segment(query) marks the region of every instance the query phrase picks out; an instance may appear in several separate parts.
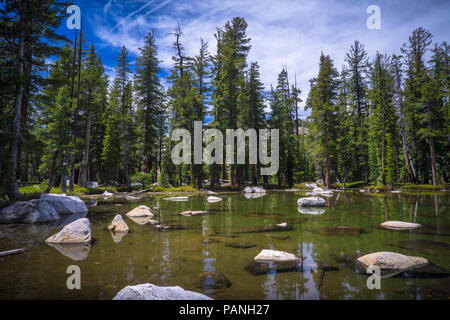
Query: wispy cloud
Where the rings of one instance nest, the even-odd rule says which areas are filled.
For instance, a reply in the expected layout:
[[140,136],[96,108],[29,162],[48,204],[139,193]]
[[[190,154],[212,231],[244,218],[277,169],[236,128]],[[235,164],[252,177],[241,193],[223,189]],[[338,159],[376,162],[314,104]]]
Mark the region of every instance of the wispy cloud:
[[[188,55],[195,55],[199,49],[200,37],[209,42],[209,51],[214,53],[216,49],[214,34],[217,28],[236,16],[244,17],[248,24],[247,34],[252,40],[249,61],[258,61],[264,86],[269,89],[271,84],[276,85],[277,77],[283,66],[287,65],[292,84],[296,73],[298,86],[303,90],[302,99],[306,101],[306,96],[309,90],[309,79],[317,75],[319,55],[321,51],[332,56],[339,71],[344,63],[345,54],[354,40],[360,40],[365,46],[369,56],[374,57],[376,50],[390,54],[397,53],[414,28],[422,26],[431,31],[437,41],[448,40],[450,33],[447,24],[450,3],[437,0],[431,0],[424,3],[418,0],[406,2],[400,1],[378,0],[374,3],[368,0],[356,1],[319,0],[315,1],[267,0],[238,0],[144,1],[132,1],[120,2],[111,0],[102,9],[109,14],[96,14],[94,33],[101,43],[112,51],[117,50],[124,44],[133,56],[139,54],[138,48],[142,46],[145,33],[153,29],[157,40],[159,57],[162,61],[162,67],[167,69],[171,67],[173,53],[172,44],[174,40],[171,34],[179,20],[184,34],[182,41]],[[367,30],[366,25],[367,14],[365,9],[371,4],[377,4],[381,8],[382,30]]]

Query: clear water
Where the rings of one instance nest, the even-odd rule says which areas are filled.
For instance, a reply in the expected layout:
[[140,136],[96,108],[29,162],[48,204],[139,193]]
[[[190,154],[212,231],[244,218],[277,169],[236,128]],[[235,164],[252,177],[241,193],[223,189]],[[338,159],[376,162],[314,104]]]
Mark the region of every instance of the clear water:
[[[336,261],[337,256],[349,256],[351,261],[360,255],[378,251],[392,251],[426,258],[440,267],[450,270],[450,236],[449,193],[406,194],[379,194],[369,195],[351,191],[334,193],[333,197],[326,199],[329,206],[322,215],[310,215],[299,213],[296,200],[305,193],[299,192],[270,192],[261,198],[247,199],[240,193],[222,194],[224,201],[210,204],[206,202],[207,195],[191,195],[188,202],[175,202],[162,200],[163,196],[145,195],[142,199],[117,203],[100,204],[90,208],[88,215],[92,225],[92,233],[96,241],[90,248],[87,258],[77,262],[42,241],[62,228],[49,225],[0,225],[0,251],[23,247],[26,253],[0,257],[0,299],[111,299],[124,286],[145,283],[152,283],[160,286],[177,285],[189,290],[205,293],[215,299],[448,299],[450,295],[450,277],[434,278],[397,277],[381,279],[381,290],[369,290],[366,285],[367,275],[357,273],[352,265]],[[159,207],[159,220],[166,223],[180,225],[186,229],[158,232],[150,225],[140,225],[123,216],[131,231],[119,242],[115,242],[106,227],[116,214],[124,214],[140,204]],[[290,272],[253,275],[243,268],[263,249],[285,250],[302,258],[303,272]],[[197,276],[203,272],[219,272],[233,284],[226,289],[204,289],[196,287]],[[385,220],[413,221],[427,226],[427,234],[417,231],[403,232],[381,229],[377,226]],[[291,231],[264,233],[234,233],[246,227],[260,227],[287,221],[295,229]],[[346,226],[362,228],[367,232],[359,235],[316,234],[315,229],[328,226]],[[67,275],[66,270],[69,265],[78,265],[81,270],[81,290],[69,290],[66,286]],[[409,248],[398,247],[398,241],[430,240],[441,243],[438,247],[413,245]],[[210,214],[202,216],[184,217],[177,214],[186,210],[208,210]],[[227,247],[226,242],[237,242],[257,245],[247,249]],[[321,272],[317,266],[324,263],[339,267],[337,271]]]

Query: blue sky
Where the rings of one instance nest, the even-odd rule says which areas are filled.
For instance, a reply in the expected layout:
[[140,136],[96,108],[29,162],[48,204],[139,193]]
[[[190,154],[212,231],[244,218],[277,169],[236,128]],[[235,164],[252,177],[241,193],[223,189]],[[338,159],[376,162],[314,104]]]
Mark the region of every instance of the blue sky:
[[[127,46],[133,63],[139,52],[138,48],[142,46],[144,35],[150,30],[154,30],[156,36],[163,75],[167,73],[172,64],[172,48],[173,38],[171,34],[179,21],[184,34],[182,41],[189,56],[197,53],[201,37],[209,43],[210,52],[214,54],[216,45],[214,35],[216,28],[236,16],[244,17],[249,25],[247,31],[252,47],[248,56],[249,61],[258,61],[261,69],[262,80],[268,90],[271,84],[276,85],[277,76],[283,66],[287,66],[292,84],[296,73],[298,87],[302,90],[301,98],[305,101],[309,86],[309,79],[317,75],[319,55],[321,51],[332,56],[339,71],[344,63],[344,56],[355,39],[363,43],[370,57],[374,57],[377,50],[386,54],[400,53],[400,47],[406,41],[414,28],[421,26],[429,30],[434,36],[433,40],[437,42],[449,40],[450,29],[448,22],[450,10],[450,1],[444,0],[381,1],[289,0],[147,0],[115,0],[93,1],[80,0],[73,2],[81,8],[83,19],[83,26],[88,42],[94,44],[106,67],[108,73],[113,77],[116,58],[122,45]],[[366,21],[369,16],[365,11],[370,4],[378,5],[381,10],[381,30],[369,30],[366,26]],[[74,30],[67,30],[64,24],[60,30],[73,40]]]

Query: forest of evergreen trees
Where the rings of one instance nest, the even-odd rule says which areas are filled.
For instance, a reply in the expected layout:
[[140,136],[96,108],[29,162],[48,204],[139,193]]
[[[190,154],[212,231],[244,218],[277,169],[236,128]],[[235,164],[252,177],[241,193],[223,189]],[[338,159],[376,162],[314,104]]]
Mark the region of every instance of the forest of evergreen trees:
[[[215,36],[217,51],[211,54],[205,41],[199,39],[199,48],[196,56],[187,56],[183,46],[183,34],[181,26],[173,26],[173,63],[166,88],[161,84],[157,42],[152,30],[147,33],[135,65],[131,66],[127,48],[123,46],[117,59],[114,80],[108,79],[104,66],[93,44],[86,43],[82,29],[70,40],[55,32],[64,20],[64,14],[58,14],[67,3],[53,0],[18,0],[7,2],[0,12],[0,123],[0,192],[12,199],[20,199],[19,184],[29,182],[44,182],[48,191],[56,185],[71,192],[75,185],[87,186],[88,181],[96,181],[101,184],[130,186],[135,181],[158,182],[162,185],[190,184],[202,188],[206,180],[214,188],[222,178],[238,188],[249,182],[292,186],[296,183],[321,179],[329,189],[336,182],[364,181],[372,184],[393,185],[398,182],[435,185],[448,182],[450,133],[449,92],[449,47],[447,43],[433,43],[431,34],[421,27],[415,29],[408,39],[399,39],[399,55],[391,55],[377,52],[370,58],[362,43],[355,41],[346,55],[345,64],[339,72],[335,67],[332,58],[324,53],[317,57],[319,69],[317,77],[311,79],[309,96],[303,98],[311,115],[306,119],[299,119],[299,106],[302,101],[301,92],[295,83],[289,83],[288,70],[283,67],[273,88],[263,88],[258,62],[247,59],[251,44],[244,18],[236,17],[216,29]],[[221,130],[239,128],[279,128],[279,172],[272,177],[258,175],[260,165],[176,165],[172,163],[170,133],[177,128],[184,128],[193,133],[193,121],[203,121],[208,114],[214,119],[203,126]],[[309,61],[296,61],[300,65],[314,63]],[[270,114],[265,113],[266,106],[270,107]]]

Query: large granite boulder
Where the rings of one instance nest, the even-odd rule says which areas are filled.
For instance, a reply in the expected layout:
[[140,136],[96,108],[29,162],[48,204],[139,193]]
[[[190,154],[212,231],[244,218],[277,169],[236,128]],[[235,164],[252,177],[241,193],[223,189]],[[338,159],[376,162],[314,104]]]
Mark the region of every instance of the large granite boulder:
[[57,221],[60,217],[58,213],[53,206],[52,206],[47,202],[40,199],[36,199],[28,201],[20,201],[13,204],[5,208],[0,211],[0,223],[40,223]]
[[318,197],[302,197],[304,198],[299,198],[297,202],[298,206],[305,207],[326,207],[327,205],[326,201],[322,198]]
[[256,275],[268,273],[272,271],[278,272],[297,271],[299,266],[300,260],[297,256],[288,252],[264,249],[257,255],[245,269]]
[[132,286],[128,286],[119,291],[113,300],[213,300],[205,295],[196,292],[185,290],[178,286],[174,286],[160,287],[149,283]]
[[82,213],[87,213],[88,210],[85,204],[79,197],[73,196],[68,196],[64,194],[53,194],[45,194],[41,195],[39,199],[47,202],[61,215],[77,214]]
[[89,243],[92,241],[91,230],[91,226],[90,221],[86,218],[81,218],[65,226],[62,230],[55,234],[45,240],[45,242],[50,243]]
[[428,260],[421,257],[408,256],[401,254],[393,252],[377,252],[361,256],[356,261],[366,269],[370,266],[375,266],[379,267],[382,275],[394,275],[404,271],[422,267],[427,265],[429,262]]

